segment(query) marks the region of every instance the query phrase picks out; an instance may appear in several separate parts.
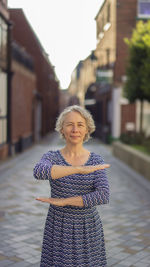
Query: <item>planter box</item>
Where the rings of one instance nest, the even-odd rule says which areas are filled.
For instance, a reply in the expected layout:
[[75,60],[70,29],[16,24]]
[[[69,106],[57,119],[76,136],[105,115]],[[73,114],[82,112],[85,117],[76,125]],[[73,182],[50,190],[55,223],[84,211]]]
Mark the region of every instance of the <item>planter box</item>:
[[132,148],[131,147],[120,142],[114,142],[112,145],[113,151],[113,155],[118,158],[122,161],[124,162],[136,171],[141,174],[146,178],[150,180],[150,157],[141,152],[138,151]]

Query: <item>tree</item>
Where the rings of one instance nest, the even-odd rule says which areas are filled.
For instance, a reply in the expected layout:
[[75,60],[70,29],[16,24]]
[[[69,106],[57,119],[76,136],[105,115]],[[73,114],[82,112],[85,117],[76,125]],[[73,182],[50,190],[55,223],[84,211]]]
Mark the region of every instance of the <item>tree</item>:
[[150,21],[146,22],[141,21],[137,23],[136,27],[133,31],[133,33],[131,39],[129,39],[125,38],[125,41],[128,46],[129,50],[129,55],[127,67],[126,69],[127,79],[125,83],[124,89],[125,95],[129,100],[131,103],[138,99],[139,100],[141,101],[140,127],[140,132],[142,132],[143,114],[143,101],[145,100],[150,101]]

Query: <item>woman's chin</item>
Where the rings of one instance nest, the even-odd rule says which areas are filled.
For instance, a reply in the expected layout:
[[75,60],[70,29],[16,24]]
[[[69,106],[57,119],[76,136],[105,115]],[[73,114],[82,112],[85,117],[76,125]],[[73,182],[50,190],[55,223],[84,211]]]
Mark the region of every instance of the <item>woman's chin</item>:
[[83,143],[83,140],[82,139],[78,137],[79,138],[73,138],[75,137],[69,139],[69,141],[70,143],[75,144]]

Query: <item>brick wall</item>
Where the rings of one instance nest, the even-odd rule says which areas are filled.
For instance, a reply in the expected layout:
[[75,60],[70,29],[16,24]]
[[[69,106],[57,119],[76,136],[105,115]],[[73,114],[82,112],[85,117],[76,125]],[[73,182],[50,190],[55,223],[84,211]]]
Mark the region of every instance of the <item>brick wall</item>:
[[125,73],[126,65],[128,57],[128,48],[124,41],[124,38],[131,38],[132,32],[135,27],[136,23],[136,20],[137,0],[125,0],[127,1],[121,0],[117,0],[116,13],[116,29],[117,33],[116,38],[116,59],[114,76],[115,80],[115,83],[119,83],[122,82],[122,76],[126,74]]
[[0,146],[0,160],[5,160],[8,156],[9,152],[9,148],[8,144],[4,144],[1,148]]
[[[9,22],[9,13],[7,9],[7,0],[1,0],[0,3],[0,19],[2,16],[3,20],[5,18],[7,25]],[[9,146],[8,144],[4,144],[2,145],[1,143],[0,150],[0,160],[2,160],[6,158],[8,156],[9,152]],[[7,82],[8,80],[9,72],[7,68],[5,67],[3,68],[6,68],[5,71],[7,75]],[[2,66],[4,62],[4,61],[1,60],[1,66],[2,68]],[[1,42],[2,36],[1,34],[0,38],[0,42]],[[1,83],[0,85],[0,90],[1,88]],[[8,96],[8,91],[6,93]],[[5,61],[5,65],[7,65],[6,63]],[[1,73],[1,68],[0,70]]]
[[[135,125],[136,120],[136,104],[134,103],[132,104],[121,105],[121,119],[122,117],[121,122],[121,133],[123,133],[127,132],[126,125],[129,122],[134,123]],[[135,130],[136,128],[136,124],[135,126]]]
[[21,138],[23,139],[32,138],[33,132],[33,116],[32,112],[33,102],[34,95],[33,92],[36,88],[36,81],[35,74],[29,71],[20,64],[13,60],[12,65],[12,72],[13,72],[11,88],[11,143],[14,144],[19,143]]

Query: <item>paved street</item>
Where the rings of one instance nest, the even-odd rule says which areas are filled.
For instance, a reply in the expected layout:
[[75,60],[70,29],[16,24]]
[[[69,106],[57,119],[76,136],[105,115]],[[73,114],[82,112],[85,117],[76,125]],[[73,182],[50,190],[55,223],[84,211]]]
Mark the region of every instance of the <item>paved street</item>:
[[[34,146],[21,154],[0,164],[0,267],[6,266],[19,267],[39,267],[40,255],[44,225],[48,207],[48,204],[35,201],[35,197],[40,196],[49,196],[49,185],[48,181],[38,181],[33,178],[32,173],[33,167],[40,158],[43,153],[51,149],[57,149],[61,147],[63,143],[54,135],[50,135],[39,144]],[[92,140],[85,146],[90,150],[95,152],[101,154],[106,162],[111,164],[111,168],[107,170],[110,186],[110,204],[101,206],[97,206],[103,223],[104,229],[108,262],[108,266],[130,266],[143,267],[150,266],[150,183],[143,177],[139,175],[117,159],[113,157],[109,146],[100,144],[99,140]]]

